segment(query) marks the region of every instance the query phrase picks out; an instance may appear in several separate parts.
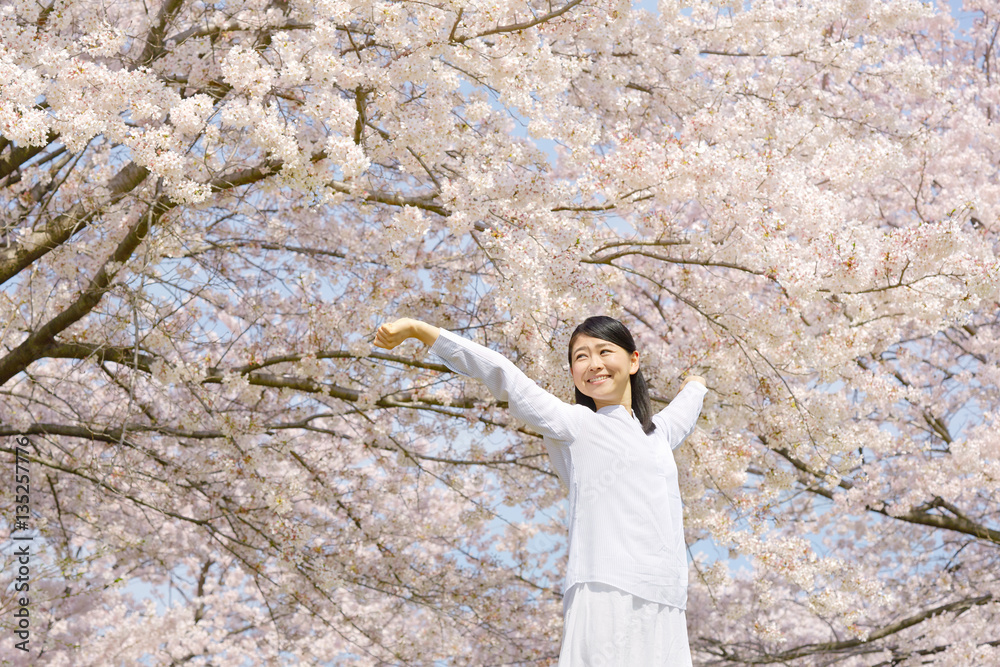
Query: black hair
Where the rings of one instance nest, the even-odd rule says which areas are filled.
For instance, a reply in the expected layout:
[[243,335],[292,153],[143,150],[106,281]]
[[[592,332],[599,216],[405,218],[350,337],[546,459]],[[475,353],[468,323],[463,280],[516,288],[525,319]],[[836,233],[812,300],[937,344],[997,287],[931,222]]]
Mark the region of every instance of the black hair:
[[[610,342],[622,348],[630,355],[636,351],[635,342],[628,328],[618,320],[605,316],[593,316],[588,318],[575,329],[570,337],[568,354],[571,367],[573,362],[572,357],[572,347],[575,340],[580,334]],[[647,385],[640,367],[630,378],[632,409],[647,435],[653,432],[656,428],[652,420],[652,410]],[[587,396],[575,387],[576,404],[584,405],[596,412],[596,405],[593,399]]]

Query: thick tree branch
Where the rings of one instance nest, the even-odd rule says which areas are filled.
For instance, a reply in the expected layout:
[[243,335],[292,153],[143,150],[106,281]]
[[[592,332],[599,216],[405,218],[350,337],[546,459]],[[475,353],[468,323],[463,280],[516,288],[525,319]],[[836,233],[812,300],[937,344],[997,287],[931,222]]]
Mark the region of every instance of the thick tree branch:
[[[451,210],[434,202],[435,195],[415,196],[406,196],[395,193],[382,191],[364,192],[362,200],[400,207],[410,206],[438,214],[445,218],[451,215]],[[333,190],[346,194],[352,194],[352,189],[346,184],[339,182],[332,182],[328,184]]]
[[613,260],[628,256],[643,256],[667,263],[704,266],[709,267],[730,268],[754,275],[763,276],[764,272],[729,262],[719,261],[712,261],[669,257],[646,251],[638,250],[624,250],[600,257],[593,256],[586,258],[582,258],[580,262],[595,264],[610,264]]
[[130,162],[117,173],[108,183],[107,187],[110,196],[105,204],[99,209],[87,211],[83,203],[76,203],[66,212],[58,216],[45,226],[26,235],[6,248],[0,248],[0,285],[5,283],[39,258],[65,242],[84,228],[107,207],[115,204],[144,180],[149,173],[147,169]]
[[[0,180],[17,170],[21,165],[30,160],[52,143],[57,140],[59,135],[50,129],[44,141],[41,145],[33,146],[22,146],[10,149],[6,157],[0,159]],[[1,152],[4,147],[0,147]]]
[[[1000,531],[985,526],[969,519],[955,506],[940,498],[935,499],[904,514],[893,514],[883,507],[865,506],[866,510],[897,520],[937,528],[942,528],[1000,544]],[[783,448],[771,448],[771,450],[780,455],[788,461],[797,469],[812,478],[819,480],[825,480],[827,476],[813,469]],[[806,490],[832,500],[833,492],[828,489],[811,484],[808,479],[804,481]],[[836,485],[846,490],[853,488],[853,484],[849,481],[841,478]],[[953,516],[929,513],[929,509],[942,508],[951,512]],[[766,444],[766,438],[761,440]]]
[[471,39],[479,38],[495,34],[523,31],[540,24],[551,20],[557,18],[582,2],[582,0],[571,0],[562,6],[548,13],[524,22],[498,26],[494,28],[484,31],[472,36],[460,36],[453,39],[454,42],[462,44]]
[[[242,22],[233,20],[219,25],[207,27],[200,23],[169,37],[168,41],[174,42],[175,47],[190,39],[205,37],[216,37],[221,34],[235,32],[261,32],[260,28],[251,27]],[[287,22],[280,25],[269,26],[263,30],[270,34],[281,31],[302,30],[310,30],[316,27],[314,23]],[[347,26],[337,27],[342,30],[347,30]]]
[[[444,373],[452,372],[445,365],[419,361],[405,357],[374,351],[367,355],[359,355],[340,350],[310,352],[274,356],[255,363],[230,368],[212,367],[208,371],[211,378],[221,378],[226,373],[241,375],[271,366],[287,363],[295,363],[307,359],[376,359]],[[60,343],[51,347],[46,354],[46,358],[91,359],[98,363],[110,362],[134,368],[150,374],[152,363],[157,360],[153,355],[142,353],[136,354],[136,350],[129,346],[107,346],[85,343]]]
[[344,259],[348,256],[340,251],[303,247],[251,239],[236,239],[227,241],[206,241],[204,246],[191,250],[180,257],[191,258],[212,250],[219,250],[223,252],[236,248],[248,248],[266,250],[286,251],[304,255]]
[[[898,633],[934,617],[947,613],[961,613],[975,606],[986,604],[992,601],[993,594],[960,600],[929,609],[873,631],[866,638],[833,642],[808,644],[777,653],[764,653],[760,655],[744,655],[726,650],[723,655],[725,663],[730,663],[750,665],[779,663],[814,655],[850,652],[867,646],[870,651],[884,650],[884,647],[871,646],[873,642]],[[715,639],[701,636],[702,640],[715,644]]]
[[67,308],[34,331],[17,347],[0,360],[0,387],[38,358],[45,356],[47,350],[54,345],[56,336],[89,313],[99,302],[111,285],[112,281],[138,246],[143,242],[152,226],[175,205],[162,198],[152,204],[148,211],[137,220],[80,296]]
[[48,348],[45,353],[45,358],[91,359],[98,364],[109,362],[132,367],[147,373],[151,372],[151,365],[155,360],[153,356],[142,353],[137,354],[135,348],[116,346],[105,346],[81,343],[57,343]]
[[[48,350],[56,345],[55,336],[82,318],[94,308],[110,287],[111,282],[145,238],[150,230],[163,216],[178,205],[165,197],[160,197],[134,225],[92,280],[87,289],[65,310],[51,319],[29,335],[20,345],[0,360],[0,387],[35,360],[45,356]],[[280,171],[283,162],[277,161],[268,161],[261,165],[227,174],[208,181],[207,185],[215,192],[222,191],[258,182]],[[145,167],[133,172],[135,177],[145,177]]]
[[353,140],[356,145],[362,145],[363,135],[363,130],[366,123],[366,104],[368,95],[370,91],[362,86],[358,86],[355,91],[355,104],[357,115],[354,129]]
[[136,67],[142,67],[147,66],[166,53],[164,36],[168,27],[183,5],[185,0],[165,0],[159,11],[146,36],[144,49],[136,62]]

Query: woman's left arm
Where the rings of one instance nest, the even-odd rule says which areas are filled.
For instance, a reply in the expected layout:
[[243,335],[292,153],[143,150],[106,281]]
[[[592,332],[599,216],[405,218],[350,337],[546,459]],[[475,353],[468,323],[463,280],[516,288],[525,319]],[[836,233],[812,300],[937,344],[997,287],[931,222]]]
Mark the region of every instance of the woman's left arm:
[[666,434],[671,449],[675,449],[693,431],[702,408],[704,396],[707,392],[707,387],[704,379],[698,376],[689,376],[676,396],[667,406],[652,418],[657,427],[657,431],[663,430]]

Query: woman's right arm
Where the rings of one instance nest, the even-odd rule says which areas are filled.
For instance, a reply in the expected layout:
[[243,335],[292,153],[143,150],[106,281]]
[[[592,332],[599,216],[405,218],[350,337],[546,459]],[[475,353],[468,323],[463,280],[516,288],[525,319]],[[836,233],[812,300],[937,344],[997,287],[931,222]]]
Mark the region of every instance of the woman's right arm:
[[431,346],[431,352],[438,356],[453,371],[475,378],[483,382],[497,400],[507,401],[511,415],[552,439],[566,442],[573,440],[572,407],[542,389],[502,355],[456,334],[410,318],[406,318],[380,326],[374,344],[389,350],[408,338],[414,337]]
[[428,346],[433,346],[440,333],[439,328],[421,321],[410,318],[401,318],[393,322],[384,324],[379,327],[376,334],[375,345],[387,349],[392,349],[400,344],[408,338],[416,338]]

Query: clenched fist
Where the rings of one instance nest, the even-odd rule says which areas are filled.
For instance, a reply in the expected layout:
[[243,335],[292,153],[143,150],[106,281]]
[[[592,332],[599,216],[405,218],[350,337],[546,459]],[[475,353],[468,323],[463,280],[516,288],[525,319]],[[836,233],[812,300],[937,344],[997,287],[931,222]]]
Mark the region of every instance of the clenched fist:
[[389,323],[385,323],[378,328],[374,344],[378,347],[386,349],[392,349],[411,337],[417,338],[429,346],[435,342],[439,334],[438,328],[418,320],[407,318],[401,318]]

